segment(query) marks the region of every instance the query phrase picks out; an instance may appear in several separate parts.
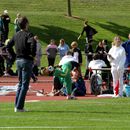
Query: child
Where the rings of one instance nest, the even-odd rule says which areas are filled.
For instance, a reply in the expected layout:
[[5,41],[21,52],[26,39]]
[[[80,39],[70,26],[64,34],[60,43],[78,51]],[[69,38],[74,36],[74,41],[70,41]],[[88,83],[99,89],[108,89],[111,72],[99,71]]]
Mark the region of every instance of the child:
[[73,69],[71,73],[72,75],[72,92],[74,96],[85,96],[86,94],[86,88],[85,83],[81,75],[80,74],[79,70],[75,68],[76,69]]

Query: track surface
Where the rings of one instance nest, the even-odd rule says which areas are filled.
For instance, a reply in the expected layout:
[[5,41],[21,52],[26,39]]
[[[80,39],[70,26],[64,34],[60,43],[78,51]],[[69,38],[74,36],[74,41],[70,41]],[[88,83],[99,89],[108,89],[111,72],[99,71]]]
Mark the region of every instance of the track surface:
[[[49,92],[51,91],[52,83],[52,77],[44,76],[39,76],[38,79],[39,80],[35,83],[31,82],[33,81],[31,79],[30,85],[33,90],[38,90],[44,89],[45,92]],[[33,91],[28,91],[26,99],[27,102],[32,101],[51,100],[66,100],[66,97],[64,96],[36,96],[36,91],[35,92]],[[0,86],[15,86],[18,82],[18,78],[14,76],[12,77],[0,77]],[[10,92],[9,94],[2,96],[0,96],[0,102],[13,102],[15,99],[15,92]],[[78,100],[83,99],[81,100],[93,99],[100,98],[93,95],[88,94],[90,93],[89,83],[90,82],[86,81],[87,93],[87,95],[83,97],[77,97]]]

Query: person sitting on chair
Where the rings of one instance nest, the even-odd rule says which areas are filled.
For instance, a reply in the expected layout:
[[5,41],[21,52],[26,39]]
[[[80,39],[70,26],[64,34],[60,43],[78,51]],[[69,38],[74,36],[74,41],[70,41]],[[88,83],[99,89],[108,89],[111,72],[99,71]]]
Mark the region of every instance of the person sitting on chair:
[[94,54],[92,62],[91,60],[88,66],[90,70],[91,69],[92,69],[92,71],[94,74],[99,73],[97,74],[101,74],[101,71],[99,70],[93,70],[94,69],[101,69],[103,67],[107,67],[107,66],[104,61],[100,59],[100,54],[96,54],[98,53]]
[[[102,79],[101,70],[97,70],[99,69],[103,68],[101,67],[106,67],[106,65],[104,61],[100,59],[100,54],[94,54],[93,59],[94,60],[90,61],[89,66],[88,66],[90,70],[92,70],[91,74],[90,75],[91,79],[90,77],[91,90],[92,94],[98,95],[102,93],[101,89],[102,83]],[[96,70],[94,70],[95,68]]]

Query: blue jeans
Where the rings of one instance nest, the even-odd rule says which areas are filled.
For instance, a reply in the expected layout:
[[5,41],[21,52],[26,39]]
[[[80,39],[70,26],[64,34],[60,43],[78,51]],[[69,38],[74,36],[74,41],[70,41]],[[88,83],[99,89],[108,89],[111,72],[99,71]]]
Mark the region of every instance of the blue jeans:
[[30,79],[32,71],[33,61],[25,59],[17,59],[16,62],[18,74],[19,81],[18,88],[16,93],[15,106],[17,109],[23,109],[24,107],[25,100],[27,92],[29,88]]

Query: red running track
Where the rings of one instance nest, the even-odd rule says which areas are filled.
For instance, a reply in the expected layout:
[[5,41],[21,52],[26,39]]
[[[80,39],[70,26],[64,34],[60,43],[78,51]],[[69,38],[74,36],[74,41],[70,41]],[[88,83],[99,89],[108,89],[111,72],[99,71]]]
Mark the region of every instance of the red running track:
[[[39,76],[38,79],[39,80],[35,83],[31,82],[33,81],[31,79],[30,85],[33,90],[39,90],[44,89],[44,92],[49,92],[51,91],[52,83],[52,79],[54,78],[47,76]],[[36,92],[28,91],[26,99],[27,102],[32,101],[51,100],[66,100],[66,97],[64,96],[36,96]],[[0,86],[5,86],[3,85],[7,86],[5,85],[10,86],[15,86],[18,82],[18,78],[14,76],[10,77],[0,77]],[[15,99],[15,92],[12,92],[8,94],[3,96],[0,96],[0,102],[13,102]],[[80,101],[80,99],[84,100],[89,99],[93,99],[100,98],[93,95],[89,94],[90,90],[89,86],[89,82],[87,80],[86,84],[87,88],[87,95],[82,97],[77,97],[77,99],[79,99]]]

